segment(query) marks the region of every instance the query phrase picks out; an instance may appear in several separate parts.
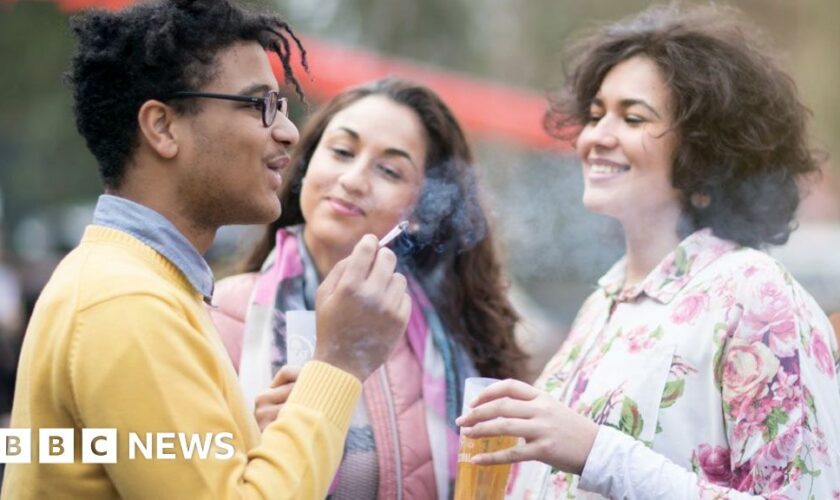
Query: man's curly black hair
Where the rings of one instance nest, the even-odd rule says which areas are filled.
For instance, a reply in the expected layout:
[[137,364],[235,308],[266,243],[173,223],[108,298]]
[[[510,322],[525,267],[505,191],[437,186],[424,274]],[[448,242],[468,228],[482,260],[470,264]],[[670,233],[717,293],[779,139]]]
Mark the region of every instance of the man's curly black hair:
[[[226,0],[163,0],[152,3],[142,3],[119,12],[92,10],[74,17],[70,25],[78,39],[78,48],[66,77],[73,87],[76,125],[99,164],[100,173],[107,187],[117,188],[122,181],[127,163],[138,145],[138,112],[143,103],[179,91],[200,89],[215,76],[215,57],[218,52],[240,41],[253,41],[279,55],[286,81],[292,84],[299,96],[303,98],[302,90],[291,69],[291,41],[298,47],[303,67],[307,68],[305,50],[289,26],[277,15],[248,12]],[[178,112],[188,113],[196,111],[198,105],[191,99],[171,102]]]

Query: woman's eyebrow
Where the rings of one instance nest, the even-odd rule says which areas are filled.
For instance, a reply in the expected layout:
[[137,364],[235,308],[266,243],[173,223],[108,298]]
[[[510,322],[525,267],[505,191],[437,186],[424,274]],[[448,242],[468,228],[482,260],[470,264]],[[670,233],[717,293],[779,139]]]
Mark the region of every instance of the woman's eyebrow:
[[387,148],[384,152],[385,155],[390,156],[395,156],[402,157],[408,160],[409,163],[417,170],[417,166],[412,158],[409,153],[403,150],[396,148]]
[[620,103],[623,108],[627,108],[634,105],[641,105],[647,109],[657,117],[661,119],[660,115],[652,106],[642,99],[635,99],[631,98],[621,100]]
[[[388,156],[395,156],[402,157],[408,160],[411,165],[417,170],[418,167],[411,156],[407,151],[397,148],[386,148],[383,153]],[[338,126],[334,130],[343,132],[350,136],[353,139],[357,141],[360,139],[360,135],[355,131],[345,126]]]
[[[661,115],[657,112],[655,108],[642,99],[634,98],[626,98],[619,101],[620,106],[625,109],[634,105],[640,105],[646,108],[658,118],[661,119]],[[592,105],[595,105],[600,107],[604,107],[603,99],[598,97],[594,97],[591,102]]]

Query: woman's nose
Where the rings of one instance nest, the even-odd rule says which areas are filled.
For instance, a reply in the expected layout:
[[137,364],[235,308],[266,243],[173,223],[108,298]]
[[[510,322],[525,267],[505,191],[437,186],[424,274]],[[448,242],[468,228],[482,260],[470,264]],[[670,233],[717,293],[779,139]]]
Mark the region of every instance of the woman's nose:
[[368,184],[366,162],[360,155],[347,169],[342,172],[338,179],[339,183],[347,192],[355,194],[362,194],[366,191]]
[[581,134],[581,139],[583,139],[592,146],[607,148],[615,148],[618,144],[617,132],[615,120],[605,116],[596,122],[585,128]]

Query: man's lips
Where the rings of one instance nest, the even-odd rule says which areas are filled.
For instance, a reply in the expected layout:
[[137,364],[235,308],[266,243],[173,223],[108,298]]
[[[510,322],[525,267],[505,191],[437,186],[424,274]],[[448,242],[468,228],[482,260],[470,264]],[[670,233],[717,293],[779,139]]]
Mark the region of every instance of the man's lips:
[[271,158],[265,162],[269,169],[279,173],[288,166],[290,162],[290,157],[286,154]]
[[342,214],[347,215],[364,215],[365,213],[361,208],[354,204],[345,200],[339,198],[333,197],[327,197],[326,199],[333,209]]
[[283,178],[282,175],[282,171],[290,164],[290,159],[288,155],[282,155],[270,158],[265,163],[272,179],[271,186],[274,191],[279,190],[282,185]]

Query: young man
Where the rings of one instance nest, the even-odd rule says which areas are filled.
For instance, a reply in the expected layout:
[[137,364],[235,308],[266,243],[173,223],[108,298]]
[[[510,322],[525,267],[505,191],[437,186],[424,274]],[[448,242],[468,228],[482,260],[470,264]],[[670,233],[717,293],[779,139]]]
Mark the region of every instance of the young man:
[[[323,498],[341,457],[345,434],[364,379],[385,359],[406,325],[410,308],[403,277],[394,273],[396,259],[389,250],[378,250],[375,237],[368,234],[323,282],[317,293],[318,344],[314,361],[306,364],[282,412],[261,436],[243,399],[234,372],[204,306],[212,297],[213,275],[201,256],[210,246],[218,226],[235,223],[267,223],[281,214],[276,192],[298,132],[287,116],[265,49],[270,48],[279,54],[288,79],[297,87],[289,65],[289,28],[275,16],[250,14],[222,0],[173,0],[140,5],[119,13],[89,12],[73,21],[80,44],[71,69],[77,125],[98,162],[106,189],[79,246],[62,261],[41,295],[28,329],[22,353],[11,426],[32,429],[32,463],[7,465],[2,498]],[[50,464],[39,450],[39,429],[72,429],[75,450],[70,463]],[[103,452],[103,442],[84,443],[83,429],[116,429],[116,463],[96,464],[82,458],[82,449]],[[213,438],[209,456],[187,458],[181,440]],[[137,439],[159,459],[146,459]]]

